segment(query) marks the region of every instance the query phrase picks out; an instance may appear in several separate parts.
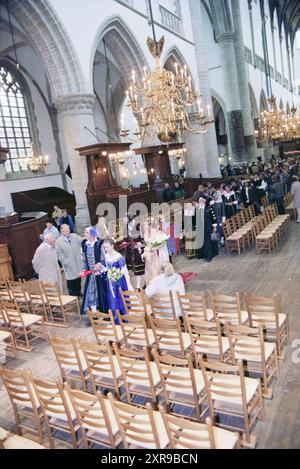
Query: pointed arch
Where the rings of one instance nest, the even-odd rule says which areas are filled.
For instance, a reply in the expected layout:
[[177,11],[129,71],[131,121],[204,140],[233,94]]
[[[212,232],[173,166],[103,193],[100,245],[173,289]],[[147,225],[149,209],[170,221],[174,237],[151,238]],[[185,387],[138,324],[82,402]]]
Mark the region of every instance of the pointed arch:
[[37,2],[25,0],[9,0],[9,8],[11,13],[21,26],[30,44],[40,57],[44,65],[53,96],[54,97],[76,93],[80,93],[85,91],[85,82],[79,61],[71,40],[53,8],[47,0],[40,0]]

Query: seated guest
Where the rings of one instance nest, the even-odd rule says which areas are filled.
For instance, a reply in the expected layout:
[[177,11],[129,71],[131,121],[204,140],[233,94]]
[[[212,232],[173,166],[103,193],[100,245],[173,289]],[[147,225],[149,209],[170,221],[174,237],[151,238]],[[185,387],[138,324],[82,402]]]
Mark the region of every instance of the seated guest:
[[174,194],[173,190],[171,190],[169,183],[166,182],[165,185],[165,187],[163,191],[163,202],[172,202],[170,201],[174,200]]
[[55,247],[58,259],[64,269],[69,295],[74,296],[81,296],[81,278],[79,274],[83,269],[83,263],[81,255],[81,245],[82,239],[75,233],[70,234],[70,227],[67,225],[61,225],[61,236],[57,241],[56,239]]
[[65,224],[69,225],[70,229],[70,231],[72,234],[75,230],[75,225],[72,216],[68,214],[67,209],[63,209],[62,211],[62,215],[59,220],[59,224],[60,228],[63,224]]
[[53,208],[52,218],[54,221],[57,227],[59,226],[59,219],[60,219],[62,215],[62,211],[56,204]]
[[32,264],[35,271],[38,275],[40,281],[49,283],[53,284],[57,282],[61,292],[62,290],[62,281],[60,268],[59,268],[57,255],[55,249],[55,245],[56,239],[52,233],[49,233],[44,236],[44,241],[37,249],[32,260]]
[[174,272],[174,269],[171,263],[166,263],[161,266],[161,273],[157,276],[151,280],[145,291],[146,296],[150,298],[160,294],[165,294],[171,291],[173,295],[175,310],[177,317],[181,316],[181,310],[177,300],[176,291],[183,295],[185,292],[185,288],[182,276]]
[[47,234],[53,234],[55,240],[59,238],[60,235],[58,230],[54,225],[54,221],[51,219],[49,219],[46,223],[46,227],[43,232],[44,233],[40,235],[40,239],[43,240]]
[[184,198],[185,197],[185,193],[184,189],[180,184],[179,182],[175,182],[174,185],[174,196],[175,200],[178,199]]

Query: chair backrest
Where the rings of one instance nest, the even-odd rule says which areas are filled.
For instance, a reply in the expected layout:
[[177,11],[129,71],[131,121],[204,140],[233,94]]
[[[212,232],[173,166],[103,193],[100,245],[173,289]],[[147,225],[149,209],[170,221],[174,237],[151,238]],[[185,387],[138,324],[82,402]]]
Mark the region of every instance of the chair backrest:
[[134,315],[143,316],[147,313],[146,308],[144,295],[142,293],[134,291],[123,291],[120,287],[120,292],[123,302],[125,308],[126,314]]
[[199,292],[199,294],[186,294],[182,295],[177,291],[177,296],[180,307],[183,317],[193,317],[205,320],[207,320],[207,314],[205,294],[204,292]]
[[119,427],[124,446],[127,450],[131,445],[134,447],[160,449],[160,442],[154,414],[150,404],[146,403],[146,409],[141,408],[115,400],[110,392],[108,396],[110,400],[115,417]]
[[8,280],[6,279],[0,279],[0,300],[6,301],[11,299],[10,290],[8,284]]
[[238,228],[241,228],[243,225],[243,219],[241,213],[237,213],[236,216],[236,221]]
[[186,325],[191,341],[192,345],[192,349],[197,362],[198,364],[199,357],[204,356],[208,359],[212,356],[216,356],[217,355],[220,361],[224,361],[224,354],[222,342],[221,327],[220,322],[217,318],[215,322],[211,322],[203,321],[200,319],[191,318],[187,317],[185,320]]
[[117,382],[115,366],[112,357],[112,350],[110,345],[108,342],[102,345],[96,343],[87,342],[79,338],[78,341],[78,345],[83,354],[88,367],[90,377],[93,383],[94,392],[96,392],[97,387],[96,384],[96,378],[100,376],[110,376],[112,380],[117,388]]
[[156,318],[150,315],[150,323],[154,336],[156,349],[159,353],[165,350],[173,350],[180,353],[183,357],[185,354],[185,350],[181,328],[180,322],[178,318],[173,320],[169,319],[164,319]]
[[246,307],[248,313],[249,319],[249,323],[250,327],[256,327],[260,324],[264,326],[268,325],[275,326],[278,331],[279,327],[279,314],[281,311],[281,296],[276,294],[271,297],[267,297],[257,296],[246,294],[244,296]]
[[255,328],[246,326],[233,325],[228,322],[225,325],[226,334],[229,340],[232,360],[236,365],[239,360],[256,361],[260,361],[264,368],[265,362],[264,337],[263,326],[261,325]]
[[[168,355],[161,355],[154,351],[153,355],[159,371],[166,401],[168,402],[168,397],[169,393],[189,393],[192,391],[195,403],[197,400],[197,394],[195,378],[193,370],[193,361],[191,355],[187,354],[186,358],[180,358]],[[185,373],[181,372],[184,367],[185,369]]]
[[65,420],[60,417],[67,416],[67,420],[71,428],[74,420],[74,413],[62,384],[58,381],[51,381],[39,378],[31,377],[32,383],[37,396],[42,408],[44,416],[48,419],[55,418],[61,420]]
[[216,447],[212,421],[209,417],[206,419],[205,424],[168,414],[162,409],[161,413],[169,438],[169,447],[172,449],[215,449]]
[[223,224],[223,229],[225,238],[228,238],[232,233],[231,227],[230,226],[228,222],[228,221]]
[[95,395],[76,389],[71,389],[69,385],[66,385],[65,387],[71,403],[75,411],[81,429],[89,432],[93,435],[93,432],[101,434],[108,434],[108,442],[113,448],[115,445],[114,438],[108,413],[107,404],[104,402],[109,400],[103,397],[100,392],[96,392]]
[[26,296],[26,292],[24,288],[24,284],[21,280],[17,281],[7,280],[10,291],[11,298],[15,301],[22,303],[28,306],[28,302],[29,298]]
[[146,349],[140,351],[136,351],[129,348],[122,348],[117,344],[114,343],[112,346],[115,353],[117,357],[124,381],[127,395],[130,402],[130,390],[132,383],[133,383],[150,387],[153,400],[155,399],[155,393],[153,377],[151,371],[149,357]]
[[129,314],[123,315],[119,313],[118,314],[119,321],[121,328],[125,344],[126,347],[139,346],[139,345],[144,346],[150,347],[149,336],[148,338],[146,318],[145,315],[141,315]]
[[[243,412],[246,417],[247,414],[247,400],[245,380],[244,375],[243,364],[240,360],[238,365],[231,365],[218,362],[207,362],[200,359],[200,364],[203,375],[211,416],[214,416],[214,401],[232,401],[235,406],[237,401],[242,403]],[[233,379],[233,375],[238,375],[239,379]]]
[[44,282],[40,282],[41,287],[47,304],[58,304],[62,307],[64,306],[63,305],[61,297],[61,293],[57,281],[53,284]]
[[2,310],[4,313],[5,318],[6,317],[7,321],[11,326],[19,328],[23,328],[25,327],[21,311],[17,303],[13,301],[2,301]]
[[219,294],[211,292],[209,292],[209,297],[214,317],[220,319],[221,322],[229,321],[233,321],[239,323],[237,324],[242,324],[241,311],[241,304],[240,297],[239,293],[232,295]]
[[31,382],[28,371],[23,370],[19,370],[15,371],[1,368],[0,373],[9,397],[11,401],[14,406],[18,406],[30,407],[37,416],[38,413],[37,407],[38,405],[36,394]]
[[157,294],[152,298],[150,298],[150,302],[152,313],[154,318],[171,319],[176,319],[176,313],[175,309],[173,296],[171,291],[167,292],[169,293],[163,294]]
[[119,340],[117,333],[113,316],[111,310],[107,313],[103,313],[98,311],[96,312],[88,310],[88,314],[96,339],[99,344],[110,342],[118,342]]
[[22,286],[28,297],[31,302],[33,302],[36,300],[40,301],[43,305],[44,303],[45,297],[42,290],[40,282],[36,280],[32,280],[34,281],[27,281],[22,284]]
[[79,353],[79,349],[76,343],[75,338],[69,338],[61,337],[53,335],[49,335],[49,340],[52,347],[58,364],[63,374],[65,369],[78,368],[78,370],[82,372],[82,367],[80,358]]

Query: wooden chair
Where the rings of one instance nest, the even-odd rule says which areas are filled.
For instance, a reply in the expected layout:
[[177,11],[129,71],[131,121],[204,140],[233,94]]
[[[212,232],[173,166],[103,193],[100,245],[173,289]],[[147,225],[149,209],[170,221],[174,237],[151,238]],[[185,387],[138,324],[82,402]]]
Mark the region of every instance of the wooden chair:
[[153,317],[163,319],[169,319],[176,320],[176,314],[173,296],[171,291],[167,292],[169,293],[163,294],[157,294],[149,300]]
[[127,449],[163,449],[167,447],[169,442],[168,436],[162,418],[161,413],[157,411],[153,411],[150,404],[148,403],[145,408],[141,408],[115,400],[111,394],[108,395],[113,411],[117,421],[124,447]]
[[46,309],[45,297],[41,288],[40,282],[36,280],[32,281],[23,282],[22,287],[24,290],[32,313],[40,315],[43,317],[45,322],[48,322],[47,307]]
[[150,324],[154,335],[155,341],[155,347],[159,354],[169,354],[177,356],[185,357],[186,353],[190,350],[191,346],[191,342],[189,334],[181,331],[181,325],[179,320],[177,317],[175,320],[167,319],[160,319],[150,316]]
[[8,285],[7,280],[3,279],[0,279],[0,301],[10,301],[11,299],[10,291]]
[[284,358],[282,353],[283,347],[289,343],[289,330],[288,317],[285,313],[281,313],[282,307],[281,295],[275,295],[272,297],[264,297],[247,294],[244,295],[245,302],[249,318],[249,327],[256,327],[260,325],[263,325],[266,331],[266,336],[267,340],[276,341],[278,358]]
[[[6,355],[6,347],[10,347],[9,348],[12,352],[14,358],[17,358],[17,352],[14,337],[12,332],[8,330],[2,330],[0,325],[0,360],[2,357],[1,353]],[[0,317],[1,319],[1,315],[0,313]],[[1,359],[0,362],[1,364]]]
[[226,320],[234,324],[239,324],[241,325],[247,323],[248,319],[247,311],[243,311],[241,307],[241,301],[240,294],[230,295],[220,294],[209,292],[209,297],[214,317],[219,319],[222,325]]
[[227,362],[230,358],[230,345],[227,337],[222,337],[220,321],[217,318],[215,322],[208,322],[197,319],[186,317],[185,321],[192,345],[192,349],[197,367],[199,363],[200,358],[204,358],[209,361],[216,361]]
[[12,332],[14,336],[15,343],[17,349],[23,350],[28,352],[33,350],[34,346],[32,345],[35,341],[43,339],[47,340],[47,335],[43,319],[38,315],[25,313],[21,313],[20,309],[17,303],[11,301],[2,302],[2,309]]
[[239,433],[234,433],[212,425],[212,421],[210,417],[206,418],[205,423],[194,422],[187,419],[168,414],[162,409],[161,412],[165,427],[166,428],[169,440],[169,448],[182,450],[185,449],[189,450],[194,449],[232,449],[239,448]]
[[80,315],[80,308],[78,298],[75,296],[66,295],[62,295],[59,288],[57,283],[53,284],[42,282],[41,281],[41,285],[44,296],[49,319],[49,324],[53,326],[68,327],[69,323],[69,316],[78,313],[76,314]]
[[[31,376],[31,380],[42,409],[45,420],[50,447],[51,449],[55,449],[55,444],[57,441],[60,445],[67,446],[71,445],[74,449],[78,448],[78,438],[77,433],[79,430],[76,414],[68,395],[62,384],[57,381],[56,382],[35,378]],[[65,435],[71,438],[71,443],[65,439]]]
[[110,389],[120,398],[121,394],[120,389],[124,384],[121,371],[117,357],[113,354],[109,343],[101,345],[84,341],[79,338],[78,343],[79,348],[82,352],[88,368],[88,376],[92,384],[92,390],[95,395],[100,388]]
[[[201,415],[201,406],[205,398],[205,388],[201,370],[194,368],[192,357],[188,355],[185,359],[167,355],[161,356],[156,352],[152,352],[160,375],[162,386],[164,400],[168,412],[175,413],[175,405],[185,408],[193,409],[195,416],[189,415],[189,417],[200,421]],[[178,414],[182,416],[182,412]]]
[[243,234],[235,234],[229,224],[227,222],[223,224],[224,237],[225,235],[226,244],[227,254],[229,254],[233,252],[238,252],[238,255],[240,255],[241,251],[245,249],[244,238]]
[[119,325],[115,325],[113,315],[110,309],[108,313],[96,312],[89,310],[88,315],[98,344],[104,344],[108,342],[114,342],[119,343],[123,339],[123,335],[121,327]]
[[122,332],[123,338],[121,342],[121,346],[124,342],[125,347],[140,350],[146,347],[150,350],[153,345],[154,347],[155,341],[153,331],[147,327],[146,316],[139,315],[141,316],[128,314],[122,315],[118,313],[119,322]]
[[115,342],[112,346],[118,360],[125,386],[127,403],[132,403],[136,396],[145,397],[150,399],[153,406],[157,406],[158,402],[158,397],[161,392],[161,381],[157,366],[154,362],[150,362],[147,349],[140,352],[125,348],[120,348]]
[[133,291],[123,291],[120,287],[120,292],[123,302],[125,308],[126,314],[141,316],[145,316],[147,313],[147,307],[145,302],[145,298],[143,294],[139,292]]
[[28,298],[25,291],[23,286],[23,282],[21,280],[17,281],[15,281],[8,279],[7,281],[10,292],[11,299],[19,305],[20,311],[26,313],[30,313],[31,311],[29,303]]
[[273,391],[270,385],[274,377],[278,378],[279,372],[276,344],[272,343],[264,342],[264,334],[262,324],[257,328],[252,328],[244,326],[236,326],[226,322],[226,332],[229,339],[233,364],[238,364],[238,360],[242,360],[245,372],[261,376],[263,395],[266,398],[272,398]]
[[17,431],[17,435],[21,435],[25,432],[33,435],[38,438],[39,443],[43,444],[43,439],[44,419],[40,403],[30,380],[29,373],[23,370],[15,371],[1,368],[0,370],[0,374],[12,405]]
[[49,340],[52,347],[61,373],[62,379],[65,382],[75,381],[80,384],[85,391],[87,390],[88,371],[88,367],[81,349],[77,345],[75,338],[66,338],[50,335]]
[[74,408],[81,431],[83,444],[86,449],[90,448],[92,444],[101,445],[110,448],[115,448],[122,442],[117,422],[110,403],[109,399],[103,397],[100,392],[97,392],[93,395],[80,390],[71,389],[67,384],[66,386],[66,390],[73,408]]
[[[215,362],[216,363],[205,362],[201,360],[200,363],[205,383],[210,415],[214,424],[218,416],[218,425],[224,428],[236,431],[244,432],[242,442],[243,446],[254,448],[256,444],[256,437],[250,433],[258,418],[264,418],[264,405],[261,388],[260,380],[244,377],[243,365],[241,361],[238,366]],[[235,417],[235,419],[227,419],[223,422],[219,419],[223,416],[230,417]],[[237,418],[243,427],[238,426],[236,422]]]
[[205,294],[204,292],[199,292],[199,294],[186,294],[182,295],[177,292],[177,297],[183,317],[188,317],[197,318],[206,321],[210,321],[214,319],[213,312],[207,309]]

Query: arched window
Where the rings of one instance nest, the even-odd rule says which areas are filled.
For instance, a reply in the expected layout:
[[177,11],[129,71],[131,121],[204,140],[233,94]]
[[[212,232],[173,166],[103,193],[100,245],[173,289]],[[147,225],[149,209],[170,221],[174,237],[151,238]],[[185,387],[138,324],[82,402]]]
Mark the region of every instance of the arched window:
[[27,164],[27,158],[31,156],[31,148],[27,146],[32,142],[28,113],[27,108],[26,97],[23,93],[22,87],[19,82],[9,69],[4,66],[0,66],[0,140],[1,146],[9,148],[8,158],[5,164],[6,172],[10,173],[24,171],[28,169]]

